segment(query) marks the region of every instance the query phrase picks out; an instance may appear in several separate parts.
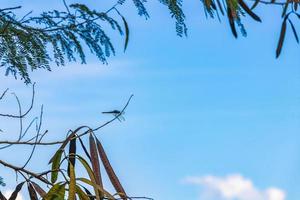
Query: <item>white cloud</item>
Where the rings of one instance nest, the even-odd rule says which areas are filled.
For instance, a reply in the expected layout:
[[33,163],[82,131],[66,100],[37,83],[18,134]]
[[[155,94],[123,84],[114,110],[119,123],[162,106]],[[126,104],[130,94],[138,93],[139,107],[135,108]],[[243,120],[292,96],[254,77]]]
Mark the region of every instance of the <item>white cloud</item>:
[[286,195],[284,191],[280,189],[274,187],[270,187],[264,190],[261,190],[254,186],[251,180],[246,178],[239,174],[232,174],[234,175],[229,175],[225,177],[221,177],[211,176],[210,175],[201,177],[187,177],[184,179],[184,183],[200,186],[201,191],[200,194],[200,199],[203,200],[263,200],[286,200]]
[[[11,195],[13,191],[11,190],[7,190],[3,192],[3,194],[8,200]],[[19,193],[18,194],[16,200],[24,200],[23,196]]]

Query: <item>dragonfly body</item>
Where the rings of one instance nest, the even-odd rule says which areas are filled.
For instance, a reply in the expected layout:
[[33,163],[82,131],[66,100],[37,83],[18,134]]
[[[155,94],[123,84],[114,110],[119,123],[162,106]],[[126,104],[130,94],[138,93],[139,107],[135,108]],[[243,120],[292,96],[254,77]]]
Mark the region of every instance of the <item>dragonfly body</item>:
[[102,114],[110,114],[114,115],[121,123],[122,120],[125,121],[125,119],[122,115],[124,114],[124,111],[122,112],[118,110],[114,110],[110,111],[102,112]]

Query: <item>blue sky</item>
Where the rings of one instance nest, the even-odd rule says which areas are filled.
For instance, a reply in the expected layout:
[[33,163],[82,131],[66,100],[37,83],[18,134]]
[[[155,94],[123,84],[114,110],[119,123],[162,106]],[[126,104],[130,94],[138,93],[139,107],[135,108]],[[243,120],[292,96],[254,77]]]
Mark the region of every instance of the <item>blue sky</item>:
[[[251,199],[282,200],[267,197],[270,188],[276,188],[285,193],[285,200],[296,200],[300,195],[299,155],[300,139],[299,133],[300,127],[300,69],[299,50],[289,30],[281,57],[275,60],[275,51],[280,29],[280,8],[259,7],[257,11],[264,23],[256,23],[246,17],[245,24],[249,35],[245,38],[234,39],[224,18],[221,23],[216,20],[206,19],[200,1],[190,1],[185,6],[189,30],[187,38],[180,38],[176,36],[173,23],[164,7],[154,0],[146,4],[151,16],[149,20],[138,17],[133,7],[124,10],[130,27],[130,40],[127,52],[122,52],[123,39],[116,35],[112,35],[118,51],[116,56],[109,59],[109,65],[101,65],[94,56],[89,56],[88,65],[70,63],[64,68],[53,67],[52,73],[40,71],[32,73],[32,79],[37,82],[35,109],[31,117],[38,114],[39,105],[44,104],[44,129],[49,129],[50,134],[46,140],[63,138],[68,129],[84,124],[95,126],[110,118],[100,113],[103,111],[121,108],[132,93],[134,97],[125,114],[126,121],[121,123],[117,122],[105,128],[98,133],[103,142],[111,161],[129,194],[136,196],[149,196],[159,200],[200,199],[209,200],[214,199],[247,200],[244,193],[239,196],[224,196],[224,187],[233,184],[231,188],[246,185],[247,191],[255,196]],[[14,1],[5,1],[6,6],[24,5],[24,12],[62,6],[60,0],[42,4],[38,1]],[[1,89],[10,88],[26,100],[30,94],[30,87],[10,77],[0,79]],[[21,158],[27,155],[26,151],[29,147],[19,147],[1,151],[1,158],[20,165],[24,162]],[[48,160],[56,148],[39,147],[40,152],[28,167],[32,169],[45,169]],[[15,182],[14,173],[8,174],[2,166],[0,171],[10,188]],[[101,2],[86,1],[95,8],[102,8]],[[1,103],[1,109],[8,110],[16,105]],[[15,133],[13,122],[5,128]]]

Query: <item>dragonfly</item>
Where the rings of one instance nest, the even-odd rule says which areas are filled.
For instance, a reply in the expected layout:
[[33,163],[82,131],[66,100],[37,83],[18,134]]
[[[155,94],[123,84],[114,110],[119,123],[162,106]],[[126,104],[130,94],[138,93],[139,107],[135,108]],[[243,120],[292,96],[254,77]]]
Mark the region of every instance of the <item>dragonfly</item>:
[[126,113],[123,111],[115,110],[110,111],[102,112],[102,114],[111,114],[117,118],[120,122],[125,121],[125,119],[123,115]]

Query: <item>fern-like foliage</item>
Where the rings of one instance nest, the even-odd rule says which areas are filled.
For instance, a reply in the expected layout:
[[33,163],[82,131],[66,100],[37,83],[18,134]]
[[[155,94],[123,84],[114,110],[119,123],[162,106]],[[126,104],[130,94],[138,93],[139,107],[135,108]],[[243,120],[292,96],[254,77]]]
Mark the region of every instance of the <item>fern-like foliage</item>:
[[[66,7],[66,11],[55,10],[44,12],[38,16],[26,15],[20,19],[12,12],[20,7],[0,9],[0,67],[5,68],[6,75],[12,74],[16,77],[19,76],[23,79],[25,83],[30,83],[30,71],[38,69],[52,70],[50,66],[53,61],[58,66],[65,65],[65,61],[75,61],[80,60],[81,63],[86,63],[86,47],[99,58],[102,63],[107,63],[107,58],[115,54],[115,50],[110,38],[102,27],[105,22],[114,30],[125,36],[125,45],[124,49],[126,49],[129,41],[129,26],[125,18],[118,9],[130,0],[116,0],[116,3],[109,9],[105,11],[99,11],[93,10],[83,4],[72,4]],[[238,37],[237,26],[245,37],[247,35],[246,30],[242,22],[242,17],[247,15],[259,22],[262,20],[252,11],[256,6],[262,3],[274,5],[283,5],[283,10],[282,15],[283,21],[280,36],[276,53],[277,58],[280,55],[283,44],[288,22],[297,42],[299,42],[299,38],[295,27],[289,16],[295,15],[300,19],[298,11],[299,2],[286,0],[286,3],[278,2],[274,0],[269,3],[260,0],[256,0],[251,8],[242,0],[200,0],[203,4],[204,9],[206,16],[213,18],[217,16],[220,20],[223,15],[228,20],[233,36]],[[187,27],[185,23],[185,14],[183,10],[183,0],[157,0],[167,7],[171,15],[175,20],[175,26],[177,35],[182,36],[187,35]],[[139,15],[149,19],[148,11],[145,6],[146,0],[131,0],[130,2],[136,7]],[[114,18],[109,15],[114,10],[119,16],[119,18]],[[118,23],[122,21],[122,26]]]
[[104,12],[98,12],[90,9],[86,6],[82,4],[71,4],[68,12],[64,12],[55,10],[46,12],[37,17],[29,17],[25,19],[17,20],[15,15],[12,12],[0,11],[0,67],[6,67],[6,74],[20,75],[25,82],[30,84],[29,71],[41,68],[51,70],[50,65],[52,60],[59,66],[65,64],[65,58],[69,61],[75,61],[78,57],[82,63],[86,63],[85,53],[83,43],[97,56],[102,63],[106,63],[109,56],[116,53],[109,37],[102,28],[101,23],[108,23],[112,29],[116,30],[121,34],[123,33],[122,29],[117,21]]

